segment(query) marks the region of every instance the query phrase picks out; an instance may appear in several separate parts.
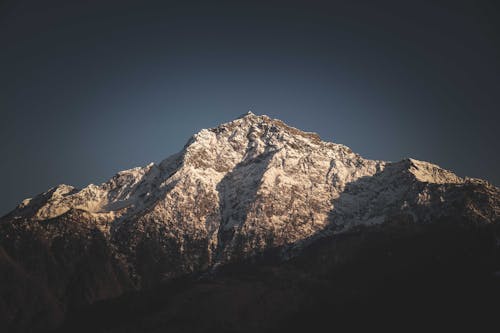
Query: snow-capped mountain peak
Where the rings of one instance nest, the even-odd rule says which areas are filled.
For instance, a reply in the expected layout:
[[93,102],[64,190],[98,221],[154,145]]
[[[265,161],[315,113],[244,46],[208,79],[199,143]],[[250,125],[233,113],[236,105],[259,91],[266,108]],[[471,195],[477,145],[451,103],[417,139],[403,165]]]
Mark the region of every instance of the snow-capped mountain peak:
[[[250,256],[270,248],[285,247],[327,233],[343,232],[357,225],[381,224],[389,217],[403,214],[418,222],[456,213],[452,208],[454,203],[474,196],[475,191],[491,193],[496,205],[498,198],[498,189],[488,184],[461,178],[433,164],[409,158],[395,163],[365,159],[343,145],[322,141],[316,133],[305,132],[264,115],[259,116],[249,112],[241,117],[213,128],[203,129],[191,137],[180,152],[160,162],[119,172],[109,180],[99,185],[91,185],[79,190],[67,185],[60,185],[32,199],[23,201],[18,208],[4,218],[2,223],[24,223],[28,225],[48,220],[74,218],[74,212],[83,212],[81,218],[90,220],[113,246],[117,256],[128,262],[131,276],[141,277],[135,255],[142,243],[158,239],[159,253],[170,258],[175,252],[175,265],[162,266],[160,276],[173,276],[220,263]],[[484,217],[488,220],[499,218],[495,206],[477,204],[470,211],[461,213]]]
[[[497,225],[500,214],[500,190],[485,181],[460,177],[433,164],[413,159],[405,159],[395,163],[365,159],[343,145],[322,141],[319,136],[287,125],[279,120],[250,113],[216,127],[202,130],[191,137],[181,151],[159,162],[119,172],[104,183],[78,189],[68,185],[59,185],[33,198],[24,200],[15,210],[0,219],[0,257],[5,277],[14,276],[16,281],[7,288],[15,288],[18,280],[32,287],[44,302],[64,309],[118,296],[129,290],[154,287],[163,281],[189,274],[213,273],[220,266],[271,253],[282,262],[305,253],[315,244],[324,244],[362,231],[388,228],[391,236],[394,231],[389,227],[395,223],[413,230],[415,226],[425,226],[437,221],[457,221],[475,226]],[[26,304],[20,296],[18,306],[24,310]],[[37,317],[40,312],[34,311],[29,318]],[[328,252],[334,262],[337,254]],[[18,293],[24,296],[24,289],[18,289]]]

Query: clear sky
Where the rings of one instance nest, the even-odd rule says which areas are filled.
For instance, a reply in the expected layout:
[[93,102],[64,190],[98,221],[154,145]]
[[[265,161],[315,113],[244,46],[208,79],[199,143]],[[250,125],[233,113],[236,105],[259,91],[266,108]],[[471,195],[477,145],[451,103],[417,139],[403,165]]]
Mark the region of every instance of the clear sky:
[[437,1],[252,1],[204,2],[176,1],[4,1],[0,6],[0,215],[6,213],[21,201],[60,183],[82,187],[89,183],[101,183],[120,170],[159,161],[182,148],[187,139],[198,130],[231,120],[248,110],[280,119],[293,126],[318,133],[323,139],[345,144],[365,157],[395,161],[407,157],[431,161],[464,176],[480,177],[500,186],[499,124],[500,116],[500,19],[496,1],[441,2]]

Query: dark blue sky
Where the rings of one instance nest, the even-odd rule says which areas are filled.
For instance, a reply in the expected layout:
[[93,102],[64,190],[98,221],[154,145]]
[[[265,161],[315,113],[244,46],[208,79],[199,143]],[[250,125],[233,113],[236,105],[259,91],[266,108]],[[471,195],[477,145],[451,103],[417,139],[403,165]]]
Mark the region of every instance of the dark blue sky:
[[470,1],[466,6],[458,2],[310,1],[193,2],[185,1],[4,1],[0,5],[0,157],[0,214],[6,213],[25,197],[31,197],[59,183],[81,186],[104,181],[120,170],[158,161],[181,149],[188,138],[198,130],[231,120],[250,109],[255,113],[271,115],[301,129],[318,132],[323,139],[345,144],[367,158],[394,160],[410,157],[434,162],[463,176],[481,177],[500,185],[499,128],[500,66],[499,13],[494,1]]

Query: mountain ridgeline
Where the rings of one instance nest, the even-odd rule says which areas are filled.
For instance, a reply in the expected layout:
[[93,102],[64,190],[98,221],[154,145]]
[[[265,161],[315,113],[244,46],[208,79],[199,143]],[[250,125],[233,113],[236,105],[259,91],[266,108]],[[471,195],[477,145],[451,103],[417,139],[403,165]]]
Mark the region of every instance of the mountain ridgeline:
[[398,318],[410,318],[411,314],[420,313],[419,318],[447,311],[450,315],[470,311],[487,317],[499,293],[500,190],[486,181],[460,177],[431,163],[410,159],[392,163],[365,159],[343,145],[322,141],[317,134],[300,131],[278,120],[249,113],[233,121],[195,134],[180,152],[159,163],[122,171],[103,184],[77,189],[68,185],[60,185],[22,203],[0,220],[0,322],[10,332],[43,332],[59,328],[63,331],[128,332],[206,332],[300,331],[332,322],[347,324],[354,314],[383,318],[386,311],[398,313]]

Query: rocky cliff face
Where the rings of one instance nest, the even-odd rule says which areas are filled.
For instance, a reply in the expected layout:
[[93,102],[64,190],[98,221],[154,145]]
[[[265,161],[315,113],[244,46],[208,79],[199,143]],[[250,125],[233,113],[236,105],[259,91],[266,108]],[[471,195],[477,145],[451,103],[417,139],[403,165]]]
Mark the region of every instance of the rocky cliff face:
[[[90,185],[83,189],[61,185],[31,199],[26,199],[13,211],[0,219],[0,245],[4,261],[15,266],[49,297],[41,298],[64,312],[68,308],[117,296],[127,290],[148,288],[175,277],[206,271],[224,264],[245,259],[273,248],[280,248],[283,259],[300,252],[302,248],[320,238],[346,232],[358,226],[380,225],[395,218],[424,224],[442,217],[459,217],[478,224],[498,223],[500,208],[500,190],[485,181],[459,177],[430,163],[409,159],[394,163],[364,159],[343,145],[322,141],[316,134],[304,132],[271,118],[249,113],[233,121],[211,129],[204,129],[191,138],[182,151],[159,163],[120,172],[102,185]],[[24,316],[21,308],[13,308],[9,304],[15,301],[15,296],[2,298],[3,306],[12,309],[5,313],[6,320],[12,323]]]

